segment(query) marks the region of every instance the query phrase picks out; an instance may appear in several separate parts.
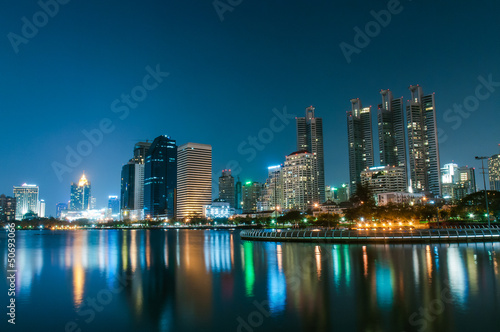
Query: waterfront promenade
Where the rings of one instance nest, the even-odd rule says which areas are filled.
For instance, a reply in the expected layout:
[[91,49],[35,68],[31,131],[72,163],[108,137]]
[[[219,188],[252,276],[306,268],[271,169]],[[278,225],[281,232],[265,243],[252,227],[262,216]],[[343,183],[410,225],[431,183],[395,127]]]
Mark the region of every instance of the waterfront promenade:
[[334,243],[420,243],[453,242],[483,242],[500,241],[500,228],[496,226],[490,228],[473,228],[461,229],[451,228],[429,229],[397,230],[384,230],[374,229],[352,230],[299,229],[293,230],[244,230],[239,234],[243,240],[286,242],[311,242]]

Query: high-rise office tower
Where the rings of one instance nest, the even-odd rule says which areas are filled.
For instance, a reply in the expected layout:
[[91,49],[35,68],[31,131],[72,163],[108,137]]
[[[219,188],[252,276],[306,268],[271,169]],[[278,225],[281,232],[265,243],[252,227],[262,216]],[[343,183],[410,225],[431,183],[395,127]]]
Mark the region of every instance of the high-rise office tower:
[[122,216],[127,219],[134,215],[138,218],[143,218],[144,200],[144,184],[145,160],[147,153],[151,145],[149,142],[137,142],[134,147],[134,157],[126,164],[122,167],[121,176],[120,208],[122,211]]
[[0,194],[0,222],[7,222],[14,221],[16,216],[16,200],[14,197],[10,197],[2,194],[1,196]]
[[[382,102],[378,107],[378,134],[379,140],[380,162],[380,166],[389,166],[404,167],[405,171],[405,178],[407,178],[406,173],[407,164],[406,155],[406,140],[404,114],[405,111],[402,97],[400,98],[394,99],[391,90],[381,90]],[[407,186],[405,181],[405,187]]]
[[322,118],[315,117],[315,108],[311,106],[307,108],[305,117],[297,117],[297,151],[306,151],[312,153],[314,157],[313,162],[313,171],[312,175],[313,189],[313,201],[319,203],[325,202],[325,187],[324,164],[324,156],[323,133]]
[[109,196],[108,199],[108,209],[111,210],[111,214],[114,216],[119,214],[120,210],[120,201],[118,197],[119,196]]
[[490,184],[490,190],[500,191],[500,154],[496,154],[498,155],[493,155],[488,161],[489,180]]
[[374,162],[373,155],[373,139],[372,130],[371,107],[363,108],[360,99],[351,99],[351,110],[347,112],[348,138],[349,166],[350,184],[350,191],[351,195],[354,194],[357,183],[361,183],[361,172],[367,168],[372,167]]
[[203,206],[212,204],[212,148],[210,145],[194,143],[188,143],[178,147],[178,157],[177,172],[178,176],[177,187],[177,218],[178,220],[196,217],[203,217],[204,210]]
[[67,211],[68,209],[68,204],[64,203],[58,203],[56,206],[56,218],[59,219],[61,218],[61,215],[63,211]]
[[138,164],[143,164],[145,163],[145,159],[149,150],[150,146],[151,148],[152,143],[148,142],[139,142],[135,144],[134,149],[134,156],[130,161],[130,162],[134,162]]
[[75,211],[80,211],[87,210],[91,209],[91,183],[86,178],[84,173],[78,183],[71,183],[71,193],[70,206],[70,210]]
[[163,135],[156,138],[153,142],[148,151],[145,159],[144,192],[144,216],[152,218],[166,218],[171,219],[175,217],[175,206],[177,182],[177,148],[176,141],[172,139],[168,136]]
[[448,199],[459,200],[470,194],[476,192],[475,169],[466,166],[460,167],[454,163],[450,163],[444,165],[441,169],[441,194],[443,198]]
[[284,209],[288,210],[297,209],[295,210],[305,211],[316,203],[313,198],[313,184],[312,180],[313,174],[313,166],[314,154],[304,151],[297,151],[287,156],[283,169],[284,205]]
[[372,167],[367,169],[361,173],[361,181],[362,185],[367,186],[373,194],[378,194],[394,192],[403,192],[407,190],[406,183],[406,172],[404,167],[386,166],[380,166],[376,167]]
[[412,188],[414,192],[429,192],[437,196],[441,194],[440,167],[440,162],[438,140],[436,121],[435,94],[424,95],[421,86],[410,86],[411,98],[407,103],[406,109],[407,115],[407,128],[409,151],[409,169]]
[[235,208],[235,189],[234,178],[231,174],[231,170],[222,170],[222,176],[219,177],[219,199],[221,199],[230,204],[230,208]]
[[15,220],[22,220],[24,215],[28,213],[38,214],[39,200],[39,190],[38,186],[34,185],[23,184],[22,186],[14,186],[13,192],[16,202],[16,207]]
[[43,199],[39,201],[38,216],[41,218],[45,218],[46,208],[46,204],[44,200]]
[[234,198],[235,206],[234,204],[236,210],[237,208],[238,210],[242,209],[242,184],[238,176],[238,179],[235,185],[235,194]]
[[[123,211],[124,217],[132,211],[141,211],[144,207],[144,173],[145,165],[131,161],[122,166],[121,177],[120,209]],[[126,214],[125,211],[128,211]]]
[[260,182],[246,181],[242,186],[242,209],[244,213],[250,213],[258,211],[257,204],[261,197],[263,186]]
[[283,166],[281,165],[274,166],[268,167],[268,178],[266,182],[268,190],[269,200],[269,206],[271,210],[282,211],[284,206],[284,199],[283,192],[284,194],[283,181]]

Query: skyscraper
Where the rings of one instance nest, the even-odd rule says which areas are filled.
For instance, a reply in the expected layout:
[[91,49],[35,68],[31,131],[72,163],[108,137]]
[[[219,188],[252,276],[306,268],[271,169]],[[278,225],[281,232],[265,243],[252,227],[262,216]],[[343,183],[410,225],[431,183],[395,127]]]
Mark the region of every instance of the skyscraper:
[[278,212],[282,210],[284,206],[284,199],[283,192],[284,194],[283,181],[283,166],[281,165],[274,166],[268,167],[268,178],[266,182],[268,190],[270,204],[269,205],[271,209]]
[[382,102],[378,107],[378,132],[380,156],[380,166],[389,166],[404,167],[405,171],[405,179],[407,166],[406,153],[406,142],[403,97],[394,99],[391,90],[381,90]]
[[45,218],[46,214],[45,216],[46,208],[46,204],[44,200],[43,199],[39,201],[38,216],[41,218]]
[[407,115],[407,128],[409,151],[409,163],[411,184],[414,192],[429,192],[437,196],[441,194],[440,169],[440,161],[436,121],[435,94],[424,95],[421,86],[410,86],[411,98],[407,103],[406,109]]
[[488,161],[489,180],[490,184],[490,190],[500,191],[500,154],[496,154],[498,155],[493,155]]
[[58,203],[56,206],[56,218],[59,219],[61,218],[61,215],[63,211],[67,211],[68,209],[68,204],[64,203]]
[[111,214],[114,216],[118,216],[120,212],[120,202],[118,196],[109,196],[108,199],[108,209],[111,210]]
[[372,167],[367,169],[361,173],[361,183],[369,188],[373,194],[377,194],[393,192],[402,192],[406,191],[406,172],[404,167],[386,166],[380,166],[376,167]]
[[242,186],[242,208],[244,213],[250,213],[258,211],[257,204],[261,196],[262,191],[263,187],[261,183],[250,181],[246,181]]
[[203,217],[204,210],[203,206],[212,204],[212,148],[210,145],[194,143],[188,143],[178,147],[178,157],[177,172],[178,176],[177,187],[177,218],[178,220],[196,217]]
[[312,175],[313,189],[313,202],[321,203],[325,201],[325,187],[324,164],[324,156],[323,133],[322,118],[315,117],[315,108],[311,106],[306,109],[306,117],[297,117],[297,151],[307,151],[313,154],[313,170]]
[[149,142],[137,142],[134,147],[134,157],[126,164],[122,167],[121,176],[120,208],[122,216],[126,219],[132,217],[143,218],[144,200],[144,184],[145,160],[147,153],[151,145]]
[[14,221],[16,216],[16,200],[14,197],[10,197],[2,194],[1,196],[0,194],[0,222],[7,222]]
[[171,139],[169,136],[162,135],[155,139],[149,149],[145,159],[144,192],[144,216],[152,218],[165,217],[171,219],[175,217],[175,205],[177,181],[177,148],[176,141]]
[[289,210],[295,209],[296,210],[305,211],[315,203],[313,193],[313,183],[312,179],[313,175],[313,165],[314,155],[306,151],[297,151],[287,156],[284,165],[283,172],[284,204],[284,209]]
[[37,214],[39,213],[38,209],[39,205],[39,190],[38,186],[34,185],[23,184],[22,186],[14,186],[13,192],[16,202],[16,207],[15,220],[22,220],[24,215],[28,213]]
[[441,169],[441,194],[443,198],[448,199],[459,200],[470,194],[476,192],[475,169],[466,166],[460,167],[454,163],[450,163],[444,165]]
[[235,209],[239,209],[238,210],[242,209],[242,184],[238,176],[238,179],[235,185],[235,194],[234,198],[235,204]]
[[235,189],[234,178],[231,174],[231,170],[222,170],[222,176],[219,177],[219,198],[225,202],[229,203],[230,208],[234,208],[235,204]]
[[373,155],[373,139],[372,130],[371,107],[363,108],[360,99],[351,99],[351,111],[347,111],[348,139],[350,187],[350,191],[351,195],[354,194],[356,188],[356,184],[361,182],[361,172],[367,168],[372,167],[374,162]]
[[71,193],[70,206],[70,210],[74,211],[78,211],[89,210],[91,207],[91,183],[86,178],[84,173],[78,183],[71,183]]

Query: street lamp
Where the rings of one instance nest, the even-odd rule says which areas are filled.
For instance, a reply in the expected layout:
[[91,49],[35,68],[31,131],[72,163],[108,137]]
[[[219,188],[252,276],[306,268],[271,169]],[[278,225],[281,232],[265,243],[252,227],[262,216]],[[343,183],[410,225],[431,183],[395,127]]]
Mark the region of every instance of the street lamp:
[[488,157],[480,157],[476,156],[475,159],[477,160],[481,160],[482,164],[482,170],[484,186],[485,196],[486,207],[488,223],[488,228],[491,228],[490,221],[489,210],[488,201],[486,184],[485,175],[484,161],[486,158],[486,160],[490,158]]

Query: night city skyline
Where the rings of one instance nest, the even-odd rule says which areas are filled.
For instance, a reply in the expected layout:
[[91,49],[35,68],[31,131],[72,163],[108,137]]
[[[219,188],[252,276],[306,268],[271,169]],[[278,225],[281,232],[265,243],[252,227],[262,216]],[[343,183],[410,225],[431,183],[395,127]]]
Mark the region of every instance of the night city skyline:
[[[295,116],[303,116],[305,108],[312,105],[323,120],[326,186],[348,182],[347,127],[344,119],[352,98],[359,98],[374,111],[380,102],[380,89],[390,89],[396,97],[410,98],[408,86],[419,84],[428,93],[436,93],[437,126],[442,130],[439,139],[441,164],[453,162],[479,168],[473,156],[498,154],[500,115],[495,110],[500,101],[500,74],[496,61],[499,46],[494,17],[500,5],[492,2],[471,6],[465,2],[454,3],[453,15],[445,15],[448,6],[427,1],[402,2],[385,27],[347,60],[340,46],[343,42],[355,46],[356,27],[363,28],[375,19],[372,13],[387,9],[388,2],[372,4],[362,0],[344,4],[340,12],[335,4],[298,2],[254,3],[242,2],[231,11],[225,11],[222,20],[211,2],[161,3],[153,0],[137,5],[116,2],[82,4],[74,1],[60,6],[57,13],[32,37],[14,47],[8,36],[1,45],[6,60],[2,66],[3,118],[2,176],[0,180],[0,192],[11,196],[13,187],[29,182],[38,185],[47,205],[47,215],[55,215],[55,204],[69,200],[71,182],[78,181],[83,171],[92,182],[92,195],[97,197],[98,206],[105,206],[108,196],[120,194],[120,168],[129,161],[135,142],[168,134],[180,144],[195,142],[213,145],[213,182],[223,169],[232,168],[228,163],[237,160],[241,168],[239,175],[242,180],[263,181],[267,175],[267,167],[283,163],[285,156],[296,150]],[[64,164],[68,146],[73,149],[86,137],[82,131],[90,132],[101,125],[109,131],[81,162],[59,178],[53,168],[53,162]],[[288,123],[255,155],[237,148],[268,126],[277,113],[283,113],[284,107],[290,116]],[[25,16],[30,19],[41,9],[35,1],[29,5],[13,3],[6,10],[6,18],[0,24],[7,37],[10,32],[21,36]],[[147,96],[135,105],[122,100],[122,94],[130,94],[138,86],[144,86]],[[478,96],[479,103],[476,108],[470,96]],[[378,142],[374,140],[375,160],[378,156]],[[464,104],[461,111],[453,107]]]

